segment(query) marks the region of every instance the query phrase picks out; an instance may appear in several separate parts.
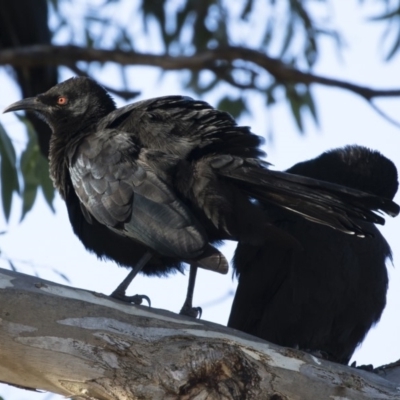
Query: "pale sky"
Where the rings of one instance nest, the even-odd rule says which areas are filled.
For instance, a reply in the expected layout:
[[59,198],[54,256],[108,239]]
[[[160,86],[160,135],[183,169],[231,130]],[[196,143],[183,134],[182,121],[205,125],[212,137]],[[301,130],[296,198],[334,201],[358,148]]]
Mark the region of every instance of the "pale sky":
[[[270,161],[278,169],[284,169],[300,161],[314,157],[326,150],[350,144],[358,144],[379,150],[400,168],[400,129],[390,124],[380,116],[363,100],[353,94],[336,89],[314,86],[313,91],[319,114],[320,128],[316,128],[310,118],[305,125],[306,134],[300,137],[286,104],[282,103],[267,113],[261,97],[251,96],[252,116],[246,116],[240,120],[241,125],[251,125],[253,132],[263,135],[268,133],[269,121],[273,120],[274,142],[264,145]],[[20,201],[15,197],[12,217],[8,226],[0,216],[0,231],[7,230],[7,234],[0,236],[0,267],[8,268],[5,257],[13,259],[20,272],[31,274],[38,273],[42,278],[67,284],[54,270],[60,271],[70,279],[72,286],[109,294],[129,272],[111,262],[102,262],[86,251],[72,232],[64,204],[58,195],[55,202],[56,214],[52,213],[40,195],[31,213],[19,225]],[[342,8],[335,8],[339,28],[343,33],[348,45],[343,51],[342,60],[338,61],[336,50],[328,41],[321,48],[320,60],[313,72],[377,88],[400,88],[400,56],[388,64],[382,63],[383,53],[380,45],[381,25],[366,23],[361,19],[357,2],[335,2]],[[400,359],[400,321],[398,311],[400,307],[400,248],[398,231],[400,226],[400,218],[394,219],[388,217],[386,224],[381,230],[391,246],[394,254],[394,267],[388,263],[390,282],[386,308],[381,320],[368,336],[353,358],[358,364],[371,363],[377,366]],[[222,276],[208,271],[199,270],[193,305],[203,307],[203,319],[226,325],[236,283],[229,272],[228,276]],[[176,275],[165,278],[147,278],[139,276],[132,284],[129,293],[146,293],[151,299],[153,307],[179,312],[186,294],[187,276]],[[156,69],[144,68],[128,68],[128,76],[133,88],[143,91],[140,99],[171,94],[190,94],[181,90],[176,73],[167,73],[162,79]],[[20,94],[5,72],[0,70],[0,109],[20,98]],[[49,394],[37,394],[13,389],[1,384],[0,393],[6,400],[47,399]],[[1,115],[1,122],[17,144],[25,140],[13,114]],[[400,99],[382,99],[376,103],[400,123]],[[111,82],[115,79],[115,68],[109,68],[100,75],[104,83]],[[229,245],[222,248],[223,253],[230,259],[235,246]],[[218,99],[218,93],[204,99],[215,105]],[[63,69],[62,80],[73,75]],[[399,193],[395,200],[400,203]]]

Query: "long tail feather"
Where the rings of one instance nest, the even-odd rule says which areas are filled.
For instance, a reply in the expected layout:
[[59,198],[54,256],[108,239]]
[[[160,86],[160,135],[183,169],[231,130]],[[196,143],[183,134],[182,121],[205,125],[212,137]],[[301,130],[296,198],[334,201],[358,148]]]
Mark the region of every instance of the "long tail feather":
[[306,177],[270,170],[260,165],[259,161],[250,159],[245,160],[229,156],[219,156],[212,159],[213,168],[218,169],[218,174],[232,180],[241,185],[242,189],[250,196],[263,203],[268,202],[302,215],[306,219],[329,226],[349,234],[355,234],[359,236],[364,236],[366,232],[357,225],[357,220],[380,224],[384,225],[385,219],[375,212],[383,212],[391,216],[399,215],[400,207],[391,200],[335,184]]

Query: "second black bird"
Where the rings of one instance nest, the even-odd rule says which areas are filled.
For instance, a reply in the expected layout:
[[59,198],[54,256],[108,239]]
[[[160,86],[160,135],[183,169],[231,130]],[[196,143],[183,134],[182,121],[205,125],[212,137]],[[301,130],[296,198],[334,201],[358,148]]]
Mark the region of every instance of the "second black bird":
[[[292,347],[315,353],[332,361],[347,364],[356,348],[360,344],[371,327],[379,320],[385,306],[388,280],[385,262],[391,258],[391,251],[385,239],[373,224],[362,222],[361,226],[371,236],[363,239],[338,232],[323,226],[314,224],[281,209],[266,206],[266,211],[277,227],[296,239],[301,247],[282,251],[271,240],[260,246],[239,244],[235,254],[235,267],[239,281],[230,316],[228,326],[238,329],[283,346]],[[393,163],[378,152],[357,145],[330,151],[312,160],[296,164],[288,172],[340,184],[390,199],[394,197],[398,187],[397,170]]]

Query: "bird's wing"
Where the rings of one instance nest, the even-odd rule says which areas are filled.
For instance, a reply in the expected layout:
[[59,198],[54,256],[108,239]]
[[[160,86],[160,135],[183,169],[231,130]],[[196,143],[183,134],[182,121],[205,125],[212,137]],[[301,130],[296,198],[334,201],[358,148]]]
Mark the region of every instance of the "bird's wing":
[[228,155],[209,157],[206,161],[219,176],[235,181],[248,195],[262,202],[268,202],[302,215],[306,219],[335,228],[347,233],[355,233],[362,236],[365,232],[355,223],[354,219],[369,222],[383,224],[385,220],[373,211],[382,211],[392,216],[396,216],[399,212],[399,206],[391,200],[335,184],[306,177],[270,170],[261,165],[259,160],[245,159]]
[[[180,96],[166,96],[137,102],[117,109],[106,116],[98,125],[98,129],[117,129],[129,133],[146,148],[160,149],[165,150],[166,153],[179,155],[185,157],[198,143],[198,138],[193,135],[194,131],[195,122],[194,118],[187,118],[187,114],[196,109],[194,100],[188,97]],[[186,116],[182,111],[186,109]],[[186,134],[189,130],[191,135]],[[191,105],[190,109],[187,105]]]
[[75,153],[70,158],[70,173],[75,191],[87,212],[98,221],[114,231],[138,241],[163,255],[185,259],[189,259],[198,256],[204,249],[207,244],[207,238],[201,227],[186,207],[175,195],[168,185],[159,178],[157,172],[144,160],[140,158],[140,149],[132,143],[127,135],[119,132],[110,130],[101,132],[86,138]]
[[207,103],[184,96],[164,96],[134,103],[117,109],[106,116],[98,125],[98,129],[118,129],[130,133],[142,143],[144,147],[162,150],[169,154],[174,154],[183,158],[197,158],[205,153],[222,153],[228,146],[230,154],[247,157],[258,157],[264,155],[263,151],[258,148],[264,139],[250,132],[248,127],[238,126],[235,120],[228,113],[215,109]]

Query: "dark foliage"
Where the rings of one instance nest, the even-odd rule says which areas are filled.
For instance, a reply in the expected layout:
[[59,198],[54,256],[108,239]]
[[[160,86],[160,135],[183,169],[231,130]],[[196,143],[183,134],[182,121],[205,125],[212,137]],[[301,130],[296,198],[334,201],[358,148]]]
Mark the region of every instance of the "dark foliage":
[[[50,44],[52,35],[48,25],[48,9],[47,0],[20,0],[16,1],[0,0],[0,49],[13,48],[17,48],[23,46],[39,44]],[[24,68],[14,68],[16,80],[21,90],[23,97],[30,97],[47,90],[51,87],[57,84],[57,69],[53,66],[46,67]],[[51,131],[45,122],[44,122],[32,113],[28,113],[27,116],[38,135],[38,140],[42,154],[47,158],[48,154]],[[25,17],[29,14],[29,18]]]
[[[5,134],[0,136],[0,145],[3,210],[7,220],[10,214],[13,191],[21,193],[23,198],[22,219],[32,207],[36,197],[38,187],[42,188],[45,197],[51,208],[54,195],[54,190],[48,176],[48,168],[46,160],[48,156],[51,131],[47,124],[32,112],[28,112],[26,118],[20,118],[27,125],[28,135],[28,141],[26,149],[22,153],[19,166],[23,182],[22,189],[18,184],[17,161],[12,143]],[[51,44],[52,34],[48,25],[48,4],[46,0],[39,0],[35,1],[25,0],[12,1],[0,0],[0,49],[18,48],[22,46],[42,44]],[[24,97],[29,97],[45,91],[57,83],[57,68],[53,66],[42,66],[40,67],[14,67],[11,71]],[[1,151],[1,148],[9,148],[9,152]],[[0,131],[4,129],[0,125]]]

